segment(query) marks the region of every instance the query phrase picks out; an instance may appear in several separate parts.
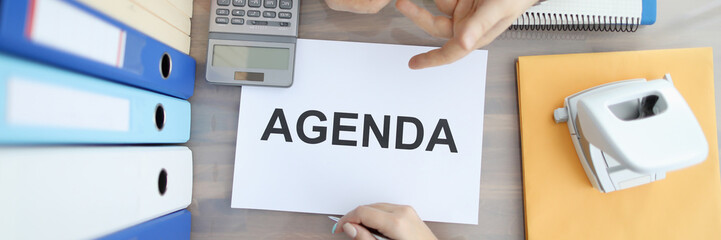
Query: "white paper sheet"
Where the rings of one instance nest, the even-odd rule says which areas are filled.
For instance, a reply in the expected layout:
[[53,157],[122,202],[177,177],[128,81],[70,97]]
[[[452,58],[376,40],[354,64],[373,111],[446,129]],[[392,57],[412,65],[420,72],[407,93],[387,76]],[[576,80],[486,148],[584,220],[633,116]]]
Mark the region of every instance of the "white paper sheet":
[[[409,70],[406,63],[413,55],[433,49],[428,47],[342,42],[299,39],[297,45],[294,84],[289,88],[255,87],[243,86],[241,96],[236,157],[231,207],[329,214],[344,214],[359,205],[382,202],[412,205],[424,220],[456,223],[477,224],[479,201],[485,84],[487,52],[478,50],[451,65],[421,70]],[[423,141],[417,149],[396,149],[397,116],[414,117],[423,124]],[[390,115],[388,148],[381,147],[373,132],[369,132],[369,145],[362,147],[364,114],[370,114],[382,133],[384,124],[384,115]],[[299,138],[296,125],[300,115],[309,110],[317,110],[325,115],[327,121],[321,121],[315,116],[308,117],[302,127],[309,138],[315,138],[320,135],[312,130],[313,126],[324,126],[327,130],[325,141],[315,144],[306,143]],[[341,118],[340,125],[355,126],[355,132],[339,131],[338,139],[356,141],[356,146],[332,145],[334,112],[357,113],[359,119]],[[452,154],[450,144],[436,144],[431,152],[426,150],[439,119],[446,119],[457,151]],[[286,142],[283,134],[273,133],[265,140],[261,140],[276,108],[282,108],[292,142]],[[411,143],[416,137],[415,125],[404,124],[403,143]],[[279,119],[270,128],[282,129]],[[449,139],[448,134],[441,133],[437,139]]]

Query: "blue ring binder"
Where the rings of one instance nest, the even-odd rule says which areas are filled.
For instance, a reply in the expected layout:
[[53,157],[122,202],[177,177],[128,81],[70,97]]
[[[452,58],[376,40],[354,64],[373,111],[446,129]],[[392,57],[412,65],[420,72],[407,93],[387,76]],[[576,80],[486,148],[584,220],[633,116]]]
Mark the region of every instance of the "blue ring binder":
[[[76,1],[58,0],[14,0],[0,2],[0,51],[46,63],[117,82],[150,90],[184,99],[188,99],[193,93],[195,78],[195,60],[191,57],[139,32],[134,29]],[[76,29],[83,27],[73,26],[67,28],[98,38],[107,38],[118,40],[119,44],[112,49],[100,49],[111,53],[117,50],[117,57],[114,64],[108,64],[81,54],[83,49],[73,49],[57,45],[49,46],[56,43],[60,44],[64,36],[69,33],[57,34],[51,40],[50,45],[33,38],[35,31],[42,31],[48,35],[47,28],[38,28],[37,24],[41,24],[47,14],[57,14],[58,17],[49,21],[72,21],[79,15],[88,21],[79,21],[80,24],[90,24],[96,28],[90,29]],[[120,35],[114,38],[101,31],[98,26],[106,26],[120,31]],[[49,4],[63,8],[50,11],[42,11],[41,7]],[[163,59],[169,59],[167,77],[163,77]],[[84,41],[77,36],[65,36],[66,41]],[[103,41],[89,41],[88,50],[92,45]],[[94,49],[88,54],[96,54],[98,49]]]

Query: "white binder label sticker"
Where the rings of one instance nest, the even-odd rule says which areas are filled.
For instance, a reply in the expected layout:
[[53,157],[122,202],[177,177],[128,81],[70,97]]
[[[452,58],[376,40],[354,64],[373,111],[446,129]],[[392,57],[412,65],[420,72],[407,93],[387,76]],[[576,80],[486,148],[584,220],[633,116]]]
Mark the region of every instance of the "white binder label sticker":
[[66,2],[55,0],[31,0],[29,14],[31,21],[27,26],[26,33],[31,40],[40,44],[109,65],[121,68],[123,67],[126,38],[126,32],[100,19],[77,8]]
[[11,77],[7,87],[7,120],[10,125],[40,126],[79,129],[118,131],[128,131],[130,123],[130,103],[128,99],[113,97],[40,82]]

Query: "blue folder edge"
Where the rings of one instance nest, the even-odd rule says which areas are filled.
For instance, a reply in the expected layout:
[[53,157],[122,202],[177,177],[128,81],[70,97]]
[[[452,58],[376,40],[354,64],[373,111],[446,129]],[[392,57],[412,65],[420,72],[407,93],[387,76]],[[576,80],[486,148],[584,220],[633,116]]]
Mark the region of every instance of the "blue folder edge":
[[[34,43],[24,36],[27,14],[30,0],[2,0],[0,6],[0,50],[11,54],[78,72],[149,90],[183,99],[191,98],[194,89],[196,61],[192,57],[162,43],[133,28],[75,0],[63,0],[63,1],[107,23],[126,31],[126,54],[123,68],[115,68],[77,55]],[[157,65],[157,57],[161,56],[163,52],[169,54],[173,60],[171,76],[167,79],[160,80],[156,73]],[[144,67],[147,60],[149,65]]]
[[657,8],[657,4],[656,0],[642,0],[642,13],[641,24],[644,25],[649,25],[654,24],[656,20]]
[[[53,144],[129,144],[184,143],[188,141],[190,135],[191,117],[191,106],[188,101],[155,93],[109,81],[26,60],[0,52],[0,145]],[[11,104],[10,96],[10,83],[12,78],[21,79],[22,81],[108,97],[129,100],[128,114],[129,125],[126,131],[80,127],[69,127],[65,125],[39,124],[24,125],[10,122],[8,108]],[[157,130],[155,122],[155,107],[162,104],[164,111],[164,125],[162,131]],[[49,98],[34,98],[39,101],[47,101]],[[67,112],[52,113],[67,116]],[[90,109],[88,111],[95,112],[100,110]],[[110,108],[111,113],[117,111]],[[48,119],[54,117],[47,114]]]
[[136,225],[100,238],[100,240],[126,240],[130,239],[145,240],[185,240],[190,239],[191,221],[191,214],[188,210],[184,209],[179,211],[165,215],[155,219]]

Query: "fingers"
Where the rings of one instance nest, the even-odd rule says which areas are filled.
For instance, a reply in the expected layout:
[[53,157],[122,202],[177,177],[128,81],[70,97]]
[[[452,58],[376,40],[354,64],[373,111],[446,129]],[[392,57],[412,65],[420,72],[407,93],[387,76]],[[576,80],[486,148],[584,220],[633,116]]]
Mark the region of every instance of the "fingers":
[[515,18],[509,18],[507,19],[501,20],[501,22],[499,22],[482,36],[476,43],[476,47],[481,47],[486,45],[490,43],[501,34],[508,29],[508,28],[515,20]]
[[402,205],[387,203],[375,203],[373,204],[367,205],[378,209],[384,211],[405,217],[413,217],[413,216],[417,217],[417,214],[414,209],[410,206],[406,205]]
[[[405,16],[410,19],[427,33],[435,37],[450,38],[453,33],[453,24],[450,18],[443,16],[435,16],[424,8],[420,7],[408,0],[396,0],[396,8]],[[447,0],[451,2],[456,0]]]
[[428,52],[417,55],[411,58],[409,62],[409,67],[412,69],[420,69],[448,64],[454,62],[470,53],[474,48],[472,47],[467,48],[462,46],[458,37],[454,37],[444,44],[441,48],[432,50]]
[[332,233],[344,232],[352,238],[360,240],[373,240],[375,239],[369,230],[370,228],[377,230],[386,236],[392,239],[436,239],[433,233],[421,219],[412,207],[405,205],[400,205],[385,203],[376,203],[368,205],[360,206],[342,217],[333,228]]
[[[365,206],[360,206],[350,212],[344,216],[338,221],[338,225],[342,226],[346,223],[361,224],[379,230],[386,227],[392,227],[392,216],[388,212],[372,207],[368,205],[363,205]],[[337,228],[335,232],[344,231],[341,228]]]
[[[493,26],[483,34],[481,36],[476,43],[476,47],[480,47],[490,43],[492,41],[502,33],[524,12],[535,3],[538,1],[536,0],[527,0],[525,1],[518,1],[506,6],[495,5],[491,6],[483,6],[484,10],[486,8],[492,9],[494,8],[497,10],[489,10],[498,13],[502,13],[499,20],[493,20],[490,22],[495,22]],[[471,17],[469,23],[477,21],[477,18],[481,18],[480,12]],[[500,11],[497,9],[505,9],[505,11]],[[465,25],[463,29],[470,27]],[[499,18],[496,15],[495,18]]]
[[479,47],[477,44],[479,40],[499,22],[506,16],[507,11],[504,5],[497,2],[489,1],[491,4],[482,3],[472,15],[465,19],[459,22],[458,31],[456,35],[460,37],[462,46],[467,49]]
[[327,5],[333,10],[367,14],[372,13],[376,13],[388,4],[391,0],[326,0]]
[[454,62],[463,57],[475,49],[489,43],[505,29],[505,22],[511,23],[505,20],[510,18],[505,17],[505,6],[498,4],[483,4],[486,3],[497,3],[491,1],[482,3],[471,16],[458,22],[457,31],[453,37],[441,48],[432,50],[428,52],[414,56],[409,62],[410,69],[420,69],[448,64]]
[[400,207],[403,205],[399,205],[387,203],[374,203],[374,204],[367,205],[369,206],[384,211],[391,213],[395,211]]
[[[503,18],[505,10],[498,4],[486,4],[481,6],[470,16],[458,22],[458,30],[454,35],[454,29],[453,22],[450,18],[442,16],[434,16],[427,10],[416,5],[408,0],[396,0],[396,6],[400,12],[411,20],[429,34],[436,37],[451,38],[443,47],[421,54],[414,56],[409,62],[410,69],[419,69],[443,65],[454,62],[468,54],[469,52],[478,47],[479,40],[484,36],[485,32],[490,30]],[[455,7],[448,4],[457,4],[459,0],[438,0],[437,5],[445,12],[452,12]]]
[[376,240],[376,238],[365,228],[364,227],[357,224],[347,223],[345,223],[342,228],[346,235],[355,240]]
[[445,14],[449,16],[453,16],[458,0],[435,0],[436,5],[439,10]]

